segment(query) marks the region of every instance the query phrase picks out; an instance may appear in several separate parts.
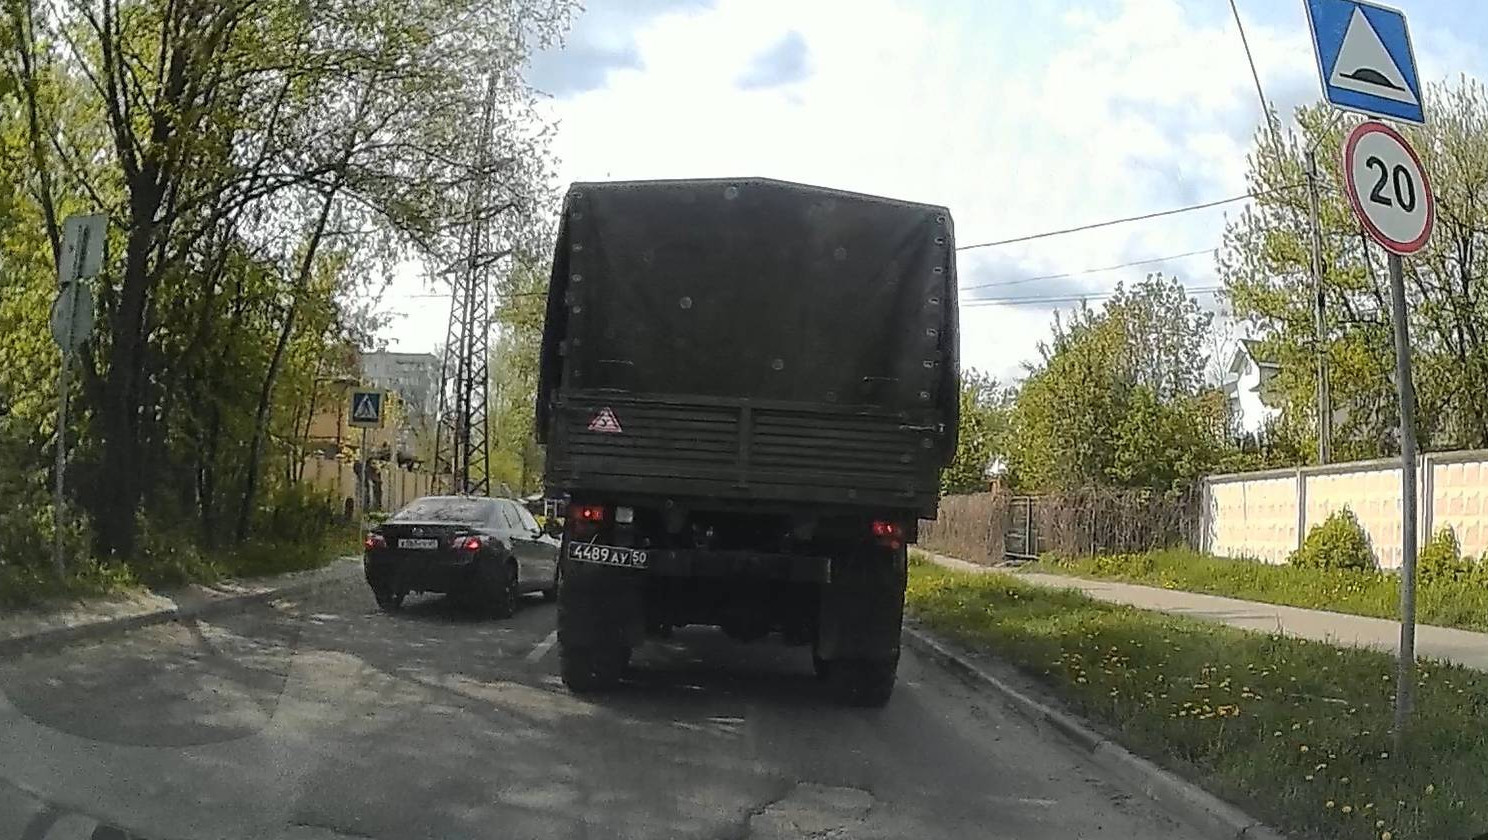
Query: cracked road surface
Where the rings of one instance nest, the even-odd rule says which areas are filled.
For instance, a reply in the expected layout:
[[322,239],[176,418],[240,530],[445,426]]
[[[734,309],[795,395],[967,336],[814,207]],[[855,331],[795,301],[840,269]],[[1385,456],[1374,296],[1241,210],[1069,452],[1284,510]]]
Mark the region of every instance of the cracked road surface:
[[208,622],[165,625],[93,645],[0,661],[0,840],[275,838],[330,840],[337,838],[718,838],[722,840],[784,840],[788,838],[1139,838],[1153,840],[1196,836],[1085,764],[1070,747],[906,650],[894,699],[881,711],[833,706],[812,674],[807,650],[773,644],[737,645],[711,630],[682,631],[637,653],[635,674],[623,690],[593,701],[571,696],[557,680],[553,606],[533,601],[505,622],[466,614],[443,598],[412,599],[401,615],[381,615],[360,580],[351,578],[312,595]]

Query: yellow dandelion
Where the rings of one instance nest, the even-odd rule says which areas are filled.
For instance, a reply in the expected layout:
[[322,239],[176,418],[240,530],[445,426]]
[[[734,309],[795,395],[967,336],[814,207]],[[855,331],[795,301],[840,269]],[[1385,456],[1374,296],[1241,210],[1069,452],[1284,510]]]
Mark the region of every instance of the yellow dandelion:
[[1335,803],[1332,799],[1325,802],[1325,809],[1332,809],[1335,807]]
[[1309,747],[1304,744],[1300,746],[1299,751],[1302,753],[1306,753],[1309,751]]
[[1312,774],[1308,774],[1304,777],[1306,781],[1313,781],[1314,779],[1314,775]]
[[1377,829],[1382,829],[1385,825],[1385,820],[1377,820],[1375,827]]
[[1427,784],[1423,792],[1427,795],[1432,795],[1434,792],[1434,784]]
[[1346,814],[1352,813],[1353,809],[1351,805],[1345,805],[1340,808],[1341,813]]
[[1380,840],[1393,840],[1393,833],[1387,830],[1382,832],[1380,836]]
[[1298,731],[1301,727],[1301,723],[1295,723],[1291,726],[1292,731]]

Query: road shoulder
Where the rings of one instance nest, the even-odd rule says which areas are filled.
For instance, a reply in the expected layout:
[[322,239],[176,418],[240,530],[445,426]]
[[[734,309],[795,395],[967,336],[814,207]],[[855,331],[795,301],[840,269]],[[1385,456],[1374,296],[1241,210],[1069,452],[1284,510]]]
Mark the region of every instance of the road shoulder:
[[116,597],[76,602],[43,610],[29,610],[0,615],[0,657],[10,657],[98,639],[165,622],[229,613],[282,597],[302,594],[360,574],[360,561],[348,555],[321,568],[250,580],[229,580],[209,587],[196,585],[169,592],[142,592]]

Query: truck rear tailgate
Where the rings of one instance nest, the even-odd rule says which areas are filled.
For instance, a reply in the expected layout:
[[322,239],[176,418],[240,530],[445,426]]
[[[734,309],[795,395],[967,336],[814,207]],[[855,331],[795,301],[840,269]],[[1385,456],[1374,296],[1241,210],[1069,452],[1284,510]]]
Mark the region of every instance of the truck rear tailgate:
[[937,432],[923,419],[870,408],[807,406],[723,398],[570,394],[557,403],[548,475],[562,490],[623,490],[654,495],[878,505],[918,509],[934,505],[938,473]]

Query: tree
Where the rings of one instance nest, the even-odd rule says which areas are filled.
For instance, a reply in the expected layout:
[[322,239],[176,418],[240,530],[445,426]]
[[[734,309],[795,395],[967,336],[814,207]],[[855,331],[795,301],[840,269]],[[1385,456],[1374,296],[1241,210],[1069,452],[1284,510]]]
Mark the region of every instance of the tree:
[[534,425],[539,359],[548,284],[545,260],[532,250],[532,243],[513,260],[513,269],[501,278],[497,291],[498,304],[495,316],[497,336],[491,355],[491,455],[493,480],[505,483],[523,495],[542,486],[543,453],[535,438]]
[[1130,289],[1122,285],[1099,311],[1083,306],[1068,316],[1055,315],[1052,340],[1040,346],[1042,362],[1032,367],[1012,406],[1005,443],[1013,483],[1028,490],[1045,491],[1101,486],[1144,487],[1167,491],[1183,488],[1222,462],[1228,454],[1226,404],[1219,393],[1203,384],[1204,345],[1211,319],[1174,279],[1153,275]]
[[957,451],[951,463],[941,474],[941,493],[958,494],[986,490],[988,470],[1002,458],[1003,437],[1006,431],[1011,393],[994,378],[974,369],[961,371],[959,395],[959,412],[960,420]]
[[[1296,131],[1286,134],[1259,129],[1249,160],[1248,184],[1259,198],[1228,226],[1220,261],[1221,275],[1234,308],[1282,364],[1279,377],[1288,447],[1304,453],[1316,450],[1316,352],[1325,355],[1334,410],[1333,451],[1340,460],[1397,454],[1398,421],[1389,299],[1384,253],[1364,236],[1345,199],[1337,149],[1358,120],[1350,116],[1335,122],[1333,109],[1320,104],[1298,109]],[[1481,289],[1488,263],[1480,232],[1488,226],[1488,101],[1480,81],[1463,77],[1457,84],[1427,86],[1431,124],[1403,132],[1420,154],[1438,198],[1436,230],[1424,252],[1404,262],[1416,370],[1417,414],[1422,443],[1435,449],[1488,446],[1488,298]],[[1325,333],[1317,335],[1310,275],[1310,238],[1305,156],[1308,149],[1318,149]]]
[[[520,73],[529,49],[554,39],[566,22],[567,0],[333,0],[311,3],[283,0],[65,0],[39,11],[31,0],[6,0],[0,94],[17,102],[0,112],[0,155],[24,163],[25,212],[47,236],[21,243],[0,226],[8,269],[19,263],[23,288],[42,291],[57,259],[59,220],[75,209],[103,210],[111,216],[110,259],[99,282],[100,328],[82,362],[78,483],[97,522],[100,553],[130,559],[138,514],[158,503],[197,513],[206,535],[222,531],[222,506],[232,505],[228,530],[240,540],[250,531],[265,475],[295,474],[266,467],[297,456],[296,430],[321,376],[342,367],[346,348],[365,345],[354,314],[369,282],[409,255],[446,266],[476,218],[502,232],[521,230],[541,211],[549,168],[545,132]],[[28,294],[22,307],[0,298],[0,324],[16,316],[44,323],[44,300]],[[0,372],[32,356],[28,346],[0,345]],[[489,100],[495,125],[471,119]]]

